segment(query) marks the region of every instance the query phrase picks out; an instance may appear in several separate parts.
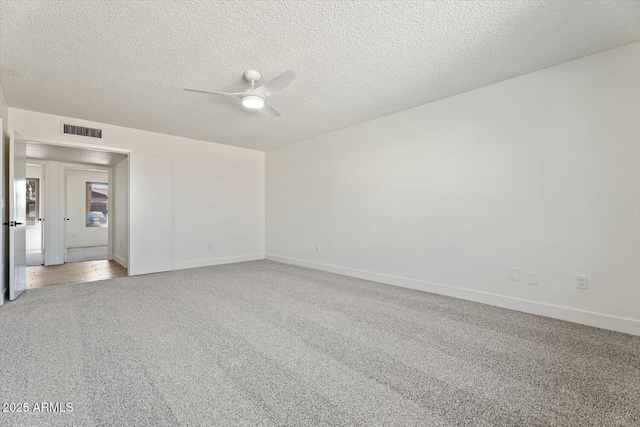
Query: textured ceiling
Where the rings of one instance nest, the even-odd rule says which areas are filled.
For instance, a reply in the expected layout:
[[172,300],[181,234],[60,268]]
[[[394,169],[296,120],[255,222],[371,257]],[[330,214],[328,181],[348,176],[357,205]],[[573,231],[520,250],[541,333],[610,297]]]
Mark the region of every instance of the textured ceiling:
[[[640,1],[519,1],[515,2],[375,1],[128,1],[70,1],[0,0],[0,77],[9,106],[262,150],[268,150],[523,74],[640,39]],[[243,109],[236,100],[182,91],[185,87],[234,92],[247,88],[241,73],[250,67],[263,73],[263,82],[288,69],[294,69],[299,77],[283,92],[270,98],[270,102],[283,116],[276,119]]]

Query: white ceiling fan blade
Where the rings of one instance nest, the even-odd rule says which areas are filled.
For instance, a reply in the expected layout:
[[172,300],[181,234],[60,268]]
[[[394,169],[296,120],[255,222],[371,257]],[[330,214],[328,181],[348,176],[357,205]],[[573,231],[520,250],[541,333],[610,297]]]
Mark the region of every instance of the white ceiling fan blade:
[[281,91],[285,88],[295,79],[296,75],[293,70],[288,70],[266,83],[252,91],[251,93],[264,98],[268,97]]
[[230,96],[238,98],[242,98],[240,97],[245,93],[229,93],[214,91],[202,90],[186,88],[184,90],[186,91],[197,92],[201,93],[214,94]]
[[267,103],[265,102],[263,106],[259,109],[258,110],[264,114],[273,117],[277,117],[281,115],[271,106]]

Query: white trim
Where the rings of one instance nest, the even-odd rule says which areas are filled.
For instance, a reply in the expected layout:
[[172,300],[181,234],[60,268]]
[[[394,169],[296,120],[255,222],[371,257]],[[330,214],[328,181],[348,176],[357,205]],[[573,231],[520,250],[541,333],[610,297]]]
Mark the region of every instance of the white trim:
[[103,241],[104,242],[82,242],[74,243],[73,245],[69,245],[68,244],[67,249],[72,249],[83,248],[96,247],[109,246],[108,243]]
[[127,266],[127,262],[125,259],[118,255],[113,255],[113,261],[117,262],[117,263],[126,268],[129,266]]
[[44,264],[46,266],[59,265],[63,264],[63,262],[61,258],[59,257],[50,257],[49,262]]
[[225,257],[207,259],[192,261],[177,262],[172,264],[172,269],[175,270],[203,267],[243,262],[261,260],[265,259],[265,254],[254,254],[252,255],[245,255]]
[[266,254],[266,259],[270,260],[358,278],[387,284],[434,293],[509,309],[548,317],[591,326],[640,336],[640,320],[631,319],[555,305],[463,288],[396,276],[372,272],[276,255]]
[[[101,145],[78,141],[63,139],[57,139],[34,137],[21,137],[18,139],[30,142],[37,143],[60,146],[76,148],[83,148],[98,151],[102,151],[125,154],[129,154],[135,150],[125,148]],[[72,135],[64,134],[65,137],[75,137]],[[85,137],[74,136],[80,138],[85,138]]]

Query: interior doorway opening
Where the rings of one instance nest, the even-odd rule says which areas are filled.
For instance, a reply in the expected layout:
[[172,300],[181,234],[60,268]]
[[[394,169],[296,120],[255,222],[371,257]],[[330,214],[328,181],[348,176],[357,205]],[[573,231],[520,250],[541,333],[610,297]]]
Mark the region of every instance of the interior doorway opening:
[[128,275],[128,221],[129,163],[128,154],[92,149],[31,142],[27,141],[27,208],[27,249],[26,289],[59,284],[95,281]]
[[109,169],[66,167],[65,172],[65,216],[64,220],[65,228],[65,242],[64,263],[109,260],[109,222],[110,194]]

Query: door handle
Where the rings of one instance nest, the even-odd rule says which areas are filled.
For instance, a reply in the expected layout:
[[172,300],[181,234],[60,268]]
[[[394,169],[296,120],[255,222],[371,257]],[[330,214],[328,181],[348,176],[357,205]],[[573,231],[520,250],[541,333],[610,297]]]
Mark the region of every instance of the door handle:
[[40,221],[44,222],[45,219],[43,218],[38,218],[38,221]]
[[24,223],[18,222],[14,222],[13,226],[14,224],[14,226],[21,225]]

